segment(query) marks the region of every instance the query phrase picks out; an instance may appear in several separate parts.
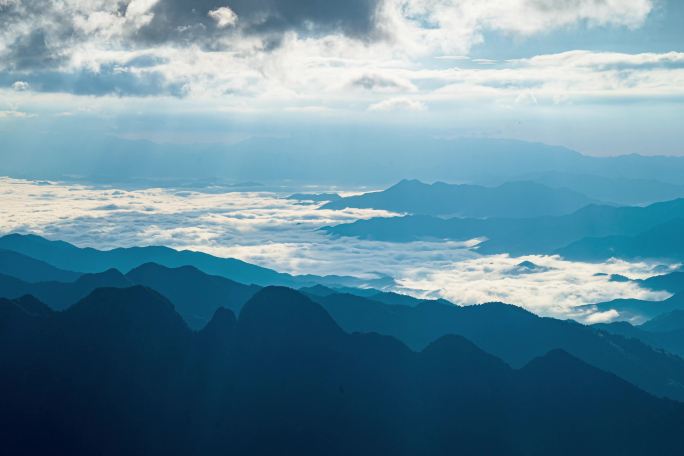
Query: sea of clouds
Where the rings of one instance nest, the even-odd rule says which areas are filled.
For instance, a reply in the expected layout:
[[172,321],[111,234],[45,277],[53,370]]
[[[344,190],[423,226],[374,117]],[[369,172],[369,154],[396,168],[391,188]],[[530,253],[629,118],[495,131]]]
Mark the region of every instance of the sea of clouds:
[[[200,190],[161,188],[129,189],[0,178],[0,235],[12,232],[34,233],[53,239],[61,239],[78,245],[105,249],[138,245],[165,245],[173,248],[198,250],[224,257],[232,257],[292,274],[336,274],[372,278],[391,275],[397,283],[393,290],[421,297],[441,297],[458,304],[471,304],[498,301],[519,305],[539,314],[592,322],[609,321],[617,316],[614,312],[595,314],[577,311],[576,306],[619,298],[666,299],[668,294],[646,290],[633,283],[610,281],[609,274],[619,274],[635,279],[663,273],[663,265],[613,260],[600,264],[569,262],[555,256],[539,256],[479,255],[471,243],[449,242],[426,242],[394,243],[330,237],[318,230],[322,226],[348,222],[363,218],[396,215],[385,211],[360,209],[330,210],[319,209],[320,204],[305,203],[284,198],[292,191],[233,191],[217,188]],[[532,262],[537,267],[525,268],[518,266],[524,261]]]

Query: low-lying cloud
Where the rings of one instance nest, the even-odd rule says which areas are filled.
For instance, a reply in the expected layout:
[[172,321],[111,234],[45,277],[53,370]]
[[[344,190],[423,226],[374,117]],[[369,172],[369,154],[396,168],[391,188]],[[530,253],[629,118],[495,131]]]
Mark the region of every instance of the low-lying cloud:
[[319,210],[317,204],[302,204],[282,198],[286,193],[175,190],[154,188],[134,190],[103,188],[2,178],[0,182],[0,196],[5,203],[0,208],[0,232],[34,232],[55,239],[61,239],[83,246],[102,248],[139,245],[167,245],[175,248],[199,250],[225,257],[233,257],[282,271],[298,274],[330,274],[353,275],[369,279],[384,276],[394,277],[398,283],[396,290],[423,297],[441,297],[463,305],[494,301],[500,301],[520,305],[537,313],[591,322],[606,321],[616,315],[577,311],[576,306],[619,298],[665,299],[668,293],[646,291],[633,283],[612,281],[607,274],[619,274],[634,278],[642,278],[657,274],[656,264],[616,261],[600,264],[569,262],[553,256],[530,256],[515,258],[505,255],[481,256],[468,248],[468,243],[440,242],[387,243],[346,238],[334,239],[317,230],[321,226],[389,214],[383,211],[350,209],[341,211]]

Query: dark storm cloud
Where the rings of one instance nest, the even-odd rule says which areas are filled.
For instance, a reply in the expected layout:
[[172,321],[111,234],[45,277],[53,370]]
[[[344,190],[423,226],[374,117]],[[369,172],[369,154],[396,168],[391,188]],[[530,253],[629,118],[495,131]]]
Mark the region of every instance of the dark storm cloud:
[[280,34],[289,31],[314,34],[342,33],[348,36],[364,40],[372,39],[376,34],[376,14],[381,0],[353,0],[341,1],[319,0],[201,0],[197,1],[179,0],[162,0],[153,7],[154,19],[138,31],[137,38],[153,42],[195,41],[210,40],[204,43],[209,46],[213,45],[211,39],[230,32],[226,28],[219,27],[214,19],[208,13],[222,7],[229,7],[238,17],[238,28],[246,33],[264,35],[277,44]]

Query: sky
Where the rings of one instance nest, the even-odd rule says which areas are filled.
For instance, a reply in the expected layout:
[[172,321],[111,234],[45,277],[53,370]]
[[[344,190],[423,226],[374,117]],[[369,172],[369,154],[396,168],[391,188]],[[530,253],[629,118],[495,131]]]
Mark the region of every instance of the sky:
[[254,136],[277,136],[304,129],[376,129],[386,132],[409,130],[439,136],[512,138],[566,146],[587,154],[612,155],[628,153],[682,155],[681,126],[684,121],[684,2],[676,0],[351,0],[343,2],[324,0],[58,0],[0,0],[0,138],[37,132],[114,136],[166,143],[234,143]]

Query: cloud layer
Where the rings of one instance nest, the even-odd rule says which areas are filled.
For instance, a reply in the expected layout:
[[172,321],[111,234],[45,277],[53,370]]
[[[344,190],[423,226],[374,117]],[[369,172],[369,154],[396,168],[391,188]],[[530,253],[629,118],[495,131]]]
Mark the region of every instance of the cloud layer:
[[495,31],[521,38],[566,27],[639,27],[653,10],[652,0],[514,0],[506,2],[491,0],[356,0],[335,3],[325,0],[159,0],[103,1],[66,0],[58,2],[2,0],[0,10],[0,88],[47,93],[128,97],[163,96],[216,100],[229,109],[299,109],[315,105],[344,110],[417,111],[456,100],[483,100],[511,103],[557,103],[585,97],[604,98],[682,95],[682,53],[648,54],[622,54],[580,51],[509,61],[435,59],[468,53],[473,46],[483,41],[486,31]]
[[[162,189],[129,190],[16,180],[4,178],[0,180],[0,197],[7,203],[0,206],[0,233],[18,231],[39,233],[48,237],[100,248],[158,244],[204,251],[222,256],[234,257],[282,271],[300,274],[339,274],[370,278],[388,275],[398,280],[397,290],[424,297],[442,297],[459,304],[472,304],[493,301],[502,301],[520,305],[541,314],[592,321],[604,321],[617,315],[594,315],[589,311],[578,312],[574,306],[625,297],[648,299],[664,299],[668,294],[650,292],[630,283],[610,281],[608,277],[597,273],[620,274],[637,279],[656,274],[656,265],[615,261],[604,264],[589,264],[564,261],[556,257],[536,257],[512,258],[506,255],[481,256],[467,248],[467,243],[447,242],[415,242],[398,244],[358,240],[353,238],[332,239],[317,231],[320,226],[380,215],[382,211],[348,209],[343,211],[318,210],[318,205],[301,204],[282,198],[285,194],[228,192],[224,189],[205,191]],[[536,264],[534,268],[519,266],[524,260]]]

